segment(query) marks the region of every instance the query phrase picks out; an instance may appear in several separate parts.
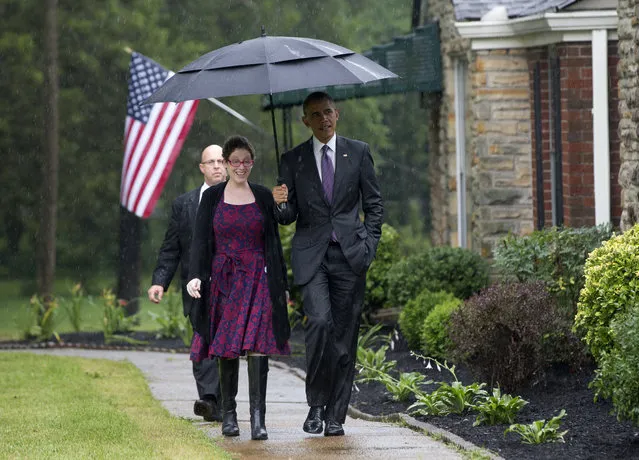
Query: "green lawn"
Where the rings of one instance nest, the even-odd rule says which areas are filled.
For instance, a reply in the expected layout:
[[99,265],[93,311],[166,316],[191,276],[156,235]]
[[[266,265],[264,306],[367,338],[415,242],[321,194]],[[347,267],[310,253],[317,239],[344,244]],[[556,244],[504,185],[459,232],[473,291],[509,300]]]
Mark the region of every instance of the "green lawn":
[[2,458],[124,458],[128,459],[177,458],[227,459],[232,458],[189,421],[173,417],[153,398],[141,372],[132,363],[0,351],[0,450]]
[[[18,281],[0,281],[0,340],[20,339],[28,319],[27,309],[31,293],[23,292],[22,283]],[[93,282],[94,292],[90,295],[91,301],[84,304],[82,311],[82,331],[102,331],[102,307],[100,302],[99,293],[102,287],[113,286],[108,280]],[[59,333],[72,332],[73,329],[63,305],[64,299],[70,298],[70,290],[74,283],[70,280],[61,279],[57,281],[55,293],[60,302],[60,306],[56,312],[56,323],[55,331]],[[165,307],[164,301],[160,304],[152,304],[145,296],[140,298],[140,324],[134,329],[147,331],[159,329],[158,325],[151,317],[148,312],[160,313]]]

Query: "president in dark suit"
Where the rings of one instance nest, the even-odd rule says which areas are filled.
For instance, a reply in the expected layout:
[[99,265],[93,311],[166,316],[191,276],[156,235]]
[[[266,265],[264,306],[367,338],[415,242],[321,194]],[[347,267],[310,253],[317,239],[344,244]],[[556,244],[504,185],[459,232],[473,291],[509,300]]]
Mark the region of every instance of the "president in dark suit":
[[[304,432],[318,434],[324,431],[325,436],[337,436],[345,434],[343,428],[350,398],[355,368],[357,340],[365,288],[366,273],[375,255],[381,232],[383,217],[383,205],[369,147],[366,143],[336,135],[335,131],[339,113],[332,98],[327,93],[315,92],[306,97],[303,107],[303,123],[314,132],[311,138],[283,155],[280,166],[281,185],[273,188],[273,195],[277,204],[276,217],[281,224],[289,224],[296,221],[296,230],[292,243],[292,267],[295,285],[301,285],[304,312],[308,319],[305,331],[306,358],[307,364],[306,391],[309,414],[303,425]],[[363,223],[360,218],[360,203],[364,216]]]
[[[211,145],[204,149],[201,156],[200,170],[204,176],[204,185],[176,198],[173,204],[171,218],[159,254],[157,264],[152,277],[152,285],[148,291],[149,299],[156,304],[161,300],[177,270],[178,265],[180,265],[183,307],[184,316],[189,316],[192,299],[186,291],[186,284],[188,280],[190,248],[193,226],[202,194],[208,187],[223,182],[226,178],[226,170],[223,163],[222,148],[216,145]],[[199,398],[194,405],[194,413],[208,421],[221,421],[221,417],[218,402],[220,397],[218,364],[216,359],[211,360],[207,359],[197,363],[193,361],[193,374],[196,382]]]

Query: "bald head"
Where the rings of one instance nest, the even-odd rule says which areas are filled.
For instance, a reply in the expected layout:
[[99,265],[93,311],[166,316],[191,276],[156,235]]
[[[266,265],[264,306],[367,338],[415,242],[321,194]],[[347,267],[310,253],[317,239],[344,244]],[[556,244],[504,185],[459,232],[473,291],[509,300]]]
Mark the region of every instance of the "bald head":
[[204,176],[206,184],[210,186],[218,184],[226,179],[226,170],[224,167],[222,153],[222,148],[218,145],[210,145],[202,151],[201,157],[200,170]]

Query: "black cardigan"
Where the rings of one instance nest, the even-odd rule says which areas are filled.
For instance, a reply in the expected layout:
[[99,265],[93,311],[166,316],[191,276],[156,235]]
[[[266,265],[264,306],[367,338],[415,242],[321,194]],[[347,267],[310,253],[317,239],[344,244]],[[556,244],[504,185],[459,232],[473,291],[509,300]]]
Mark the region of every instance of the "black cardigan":
[[[207,343],[211,343],[211,329],[210,306],[210,285],[212,258],[215,252],[215,241],[212,223],[218,203],[223,198],[226,182],[208,188],[203,194],[196,217],[190,253],[189,273],[188,280],[196,278],[201,280],[200,299],[193,299],[190,317],[194,330],[198,332]],[[276,341],[280,348],[290,338],[290,327],[288,316],[286,297],[286,292],[288,288],[287,271],[279,234],[278,224],[274,217],[274,201],[271,191],[265,187],[260,185],[248,183],[264,218],[265,259],[269,292],[273,309],[273,330]]]

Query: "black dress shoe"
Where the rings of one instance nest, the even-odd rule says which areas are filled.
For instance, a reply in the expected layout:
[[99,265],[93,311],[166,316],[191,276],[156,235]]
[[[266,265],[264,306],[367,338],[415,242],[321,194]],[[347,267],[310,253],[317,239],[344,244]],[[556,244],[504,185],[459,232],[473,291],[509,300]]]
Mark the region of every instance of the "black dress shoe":
[[321,406],[312,406],[309,411],[308,415],[303,425],[303,430],[308,433],[313,434],[322,434],[324,415],[324,408]]
[[202,416],[205,421],[212,422],[218,422],[222,421],[222,417],[215,401],[208,399],[194,401],[194,414],[198,416]]
[[324,433],[325,436],[344,436],[344,431],[341,423],[331,419],[326,421]]

